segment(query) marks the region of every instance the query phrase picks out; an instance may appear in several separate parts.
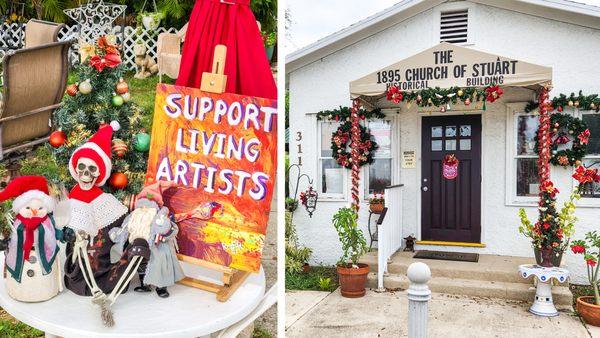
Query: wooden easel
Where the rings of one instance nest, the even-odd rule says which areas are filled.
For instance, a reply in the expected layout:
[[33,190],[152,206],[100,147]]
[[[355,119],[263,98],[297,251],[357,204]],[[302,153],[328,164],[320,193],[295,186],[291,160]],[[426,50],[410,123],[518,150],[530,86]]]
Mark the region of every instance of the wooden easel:
[[[201,289],[207,291],[215,293],[218,301],[223,302],[227,301],[245,280],[250,274],[250,272],[241,271],[203,260],[179,254],[178,255],[179,260],[194,265],[222,273],[221,281],[223,285],[203,280],[187,277],[178,282],[181,284]],[[227,77],[224,73],[227,47],[223,45],[216,45],[214,54],[212,72],[203,72],[200,90],[207,92],[221,94],[225,92]]]

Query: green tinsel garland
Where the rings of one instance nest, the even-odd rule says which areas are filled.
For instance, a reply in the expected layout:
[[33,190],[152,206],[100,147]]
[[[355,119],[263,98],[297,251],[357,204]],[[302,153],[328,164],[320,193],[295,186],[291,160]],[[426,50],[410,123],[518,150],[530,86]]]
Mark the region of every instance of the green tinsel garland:
[[[327,110],[320,111],[316,114],[317,120],[324,120],[347,121],[350,119],[350,108],[340,106],[339,109]],[[382,111],[378,108],[371,111],[367,111],[363,109],[359,109],[359,116],[362,120],[369,119],[382,119],[386,116]]]
[[[585,122],[580,119],[567,114],[554,113],[556,114],[551,115],[551,122],[552,134],[555,135],[561,132],[561,129],[566,130],[566,133],[572,142],[571,148],[558,150],[558,145],[554,140],[551,145],[551,155],[550,162],[554,165],[566,167],[580,164],[581,160],[587,154],[587,144],[583,144],[578,137],[579,135],[587,130],[587,126]],[[539,146],[538,133],[536,131],[535,144],[535,152],[538,153]],[[564,161],[565,157],[568,163]],[[560,160],[562,157],[563,161]]]
[[[584,95],[580,90],[577,96],[574,92],[568,96],[562,93],[552,99],[551,101],[553,108],[559,112],[563,111],[565,107],[574,107],[580,110],[592,110],[598,112],[600,111],[600,98],[598,94]],[[538,102],[530,101],[525,108],[525,112],[528,113],[538,108]]]

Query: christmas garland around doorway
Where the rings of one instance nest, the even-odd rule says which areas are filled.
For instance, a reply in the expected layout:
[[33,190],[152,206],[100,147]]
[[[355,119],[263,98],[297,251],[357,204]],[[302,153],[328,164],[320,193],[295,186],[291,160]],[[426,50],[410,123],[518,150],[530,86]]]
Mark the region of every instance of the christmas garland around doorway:
[[[551,129],[550,133],[551,137],[550,143],[551,149],[550,163],[554,165],[566,167],[569,166],[577,166],[581,164],[581,160],[587,154],[587,145],[589,141],[590,133],[585,122],[580,119],[567,114],[554,113],[551,117],[550,125]],[[558,150],[559,145],[567,144],[571,141],[571,147]],[[539,147],[539,141],[536,135],[536,144],[535,149],[537,155]]]

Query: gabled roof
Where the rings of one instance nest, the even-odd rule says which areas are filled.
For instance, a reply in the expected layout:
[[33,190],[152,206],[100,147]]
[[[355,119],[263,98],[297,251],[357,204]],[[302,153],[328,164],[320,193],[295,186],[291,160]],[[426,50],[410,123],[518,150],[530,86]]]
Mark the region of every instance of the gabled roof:
[[[286,56],[286,73],[292,72],[306,65],[366,38],[396,24],[443,3],[449,0],[404,0],[391,7],[373,15],[296,51]],[[585,4],[566,0],[468,0],[472,2],[505,9],[536,16],[592,28],[600,29],[600,7]]]

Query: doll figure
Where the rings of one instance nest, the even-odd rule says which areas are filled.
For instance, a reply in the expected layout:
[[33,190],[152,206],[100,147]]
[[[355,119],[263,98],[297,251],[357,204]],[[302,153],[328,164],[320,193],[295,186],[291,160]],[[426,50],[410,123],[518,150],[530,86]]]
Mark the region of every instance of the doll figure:
[[56,259],[59,249],[57,242],[73,241],[75,237],[74,231],[68,228],[60,229],[55,228],[55,222],[51,214],[55,205],[53,198],[49,196],[47,181],[43,176],[21,176],[10,182],[6,188],[0,194],[0,202],[13,198],[12,211],[16,213],[10,238],[4,239],[0,245],[0,249],[6,250],[5,257],[5,265],[9,274],[6,279],[6,286],[9,296],[16,300],[26,302],[39,302],[49,300],[62,291],[61,272],[58,259]]
[[115,242],[123,242],[127,238],[146,238],[150,248],[150,256],[148,260],[144,260],[138,270],[141,285],[133,290],[139,292],[151,292],[150,285],[155,286],[157,294],[163,298],[170,297],[167,288],[185,277],[184,273],[177,258],[174,242],[179,228],[170,220],[168,208],[160,206],[155,202],[142,197],[136,201],[134,210],[125,220],[121,229],[110,233]]

